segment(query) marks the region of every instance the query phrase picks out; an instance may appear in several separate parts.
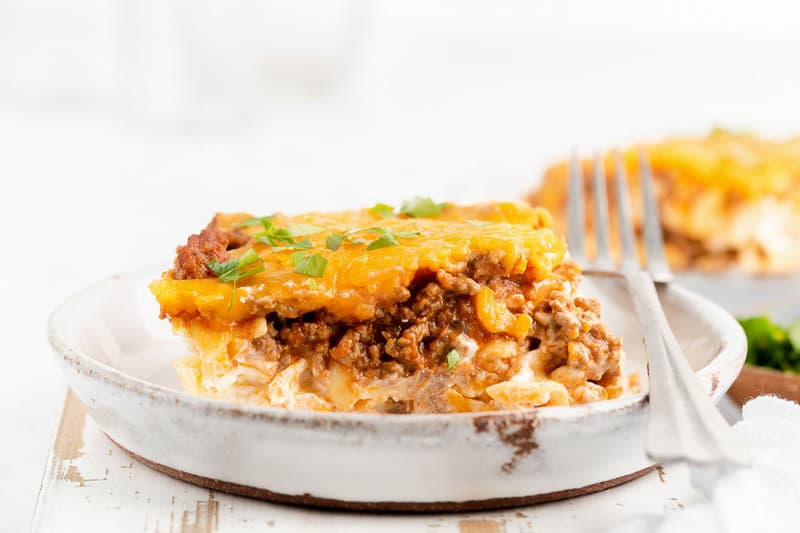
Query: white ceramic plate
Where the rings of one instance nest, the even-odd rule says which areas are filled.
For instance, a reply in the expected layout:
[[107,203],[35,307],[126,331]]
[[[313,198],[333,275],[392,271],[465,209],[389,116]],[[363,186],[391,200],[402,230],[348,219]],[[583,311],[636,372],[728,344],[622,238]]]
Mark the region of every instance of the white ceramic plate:
[[[652,467],[643,450],[648,398],[643,394],[574,407],[554,407],[512,412],[434,415],[396,415],[300,412],[230,403],[191,395],[180,390],[171,362],[186,352],[182,341],[173,337],[166,322],[157,320],[158,308],[145,286],[157,273],[145,272],[114,277],[84,290],[59,306],[50,319],[49,338],[72,388],[110,438],[148,464],[171,475],[220,490],[274,500],[359,509],[419,510],[453,510],[508,506],[567,497],[612,486],[635,477]],[[706,390],[716,400],[726,391],[741,368],[746,348],[745,336],[734,319],[718,306],[676,285],[660,291],[665,310],[687,356]],[[645,371],[640,329],[620,279],[586,276],[581,293],[601,298],[605,323],[623,338],[628,371]]]

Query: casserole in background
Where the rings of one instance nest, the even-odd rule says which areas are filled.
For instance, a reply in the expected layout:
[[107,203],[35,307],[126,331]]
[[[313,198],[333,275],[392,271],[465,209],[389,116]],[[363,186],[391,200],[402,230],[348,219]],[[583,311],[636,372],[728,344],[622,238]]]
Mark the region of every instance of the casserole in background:
[[[707,137],[670,139],[644,146],[650,159],[658,198],[668,260],[676,270],[716,271],[735,269],[751,274],[780,274],[800,272],[800,137],[776,142],[751,135],[715,129]],[[568,164],[566,160],[547,169],[541,186],[528,197],[530,202],[548,209],[554,214],[557,228],[564,229],[565,223]],[[633,194],[639,195],[637,148],[631,148],[623,153]],[[614,153],[604,157],[605,171],[610,189],[614,170]],[[593,162],[585,159],[582,163],[587,191],[593,171]],[[635,225],[640,230],[642,221],[640,201],[632,203]],[[609,189],[608,198],[614,211],[614,193]]]

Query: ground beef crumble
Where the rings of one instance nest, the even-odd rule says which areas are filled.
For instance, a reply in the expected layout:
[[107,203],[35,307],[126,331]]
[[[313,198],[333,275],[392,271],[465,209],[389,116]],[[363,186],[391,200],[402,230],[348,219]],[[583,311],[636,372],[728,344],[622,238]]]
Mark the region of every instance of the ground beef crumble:
[[212,259],[218,262],[223,262],[229,259],[228,251],[243,245],[248,241],[249,237],[244,233],[237,229],[222,231],[218,226],[216,217],[198,234],[194,234],[189,237],[186,244],[177,247],[172,274],[173,279],[179,280],[192,279],[198,279],[217,276],[207,266]]
[[[608,332],[600,321],[598,301],[573,295],[581,274],[576,267],[568,263],[558,268],[553,278],[534,284],[526,280],[488,276],[483,282],[495,290],[497,297],[514,307],[516,312],[526,312],[535,319],[527,337],[517,340],[503,334],[488,334],[477,320],[472,297],[480,286],[472,276],[478,273],[485,275],[492,270],[486,261],[475,261],[463,274],[454,274],[445,272],[423,273],[408,290],[409,296],[406,301],[386,307],[370,322],[346,324],[322,311],[290,319],[279,317],[276,312],[268,315],[268,334],[254,341],[254,346],[265,358],[279,362],[280,369],[286,367],[298,356],[305,357],[309,364],[305,382],[309,390],[325,396],[327,384],[325,376],[331,360],[348,367],[365,382],[421,375],[448,375],[446,354],[457,345],[462,334],[482,344],[494,338],[517,344],[519,354],[538,348],[545,373],[563,384],[579,398],[587,380],[601,386],[614,384],[619,375],[620,339]],[[486,360],[482,371],[489,382],[505,381],[516,368],[509,360]],[[415,412],[413,402],[404,401],[391,405],[390,412]]]

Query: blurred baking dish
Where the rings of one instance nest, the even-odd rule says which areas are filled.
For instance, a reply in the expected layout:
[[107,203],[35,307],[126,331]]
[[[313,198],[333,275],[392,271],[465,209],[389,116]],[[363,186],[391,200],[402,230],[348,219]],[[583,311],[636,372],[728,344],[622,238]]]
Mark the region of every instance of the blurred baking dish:
[[[651,161],[659,203],[668,259],[674,268],[713,271],[733,269],[752,274],[780,274],[800,272],[800,137],[779,141],[762,139],[753,135],[716,129],[705,137],[673,138],[644,146]],[[531,203],[548,208],[555,215],[556,227],[563,229],[564,221],[568,164],[564,161],[547,168],[541,186],[528,197]],[[623,152],[630,180],[637,195],[639,186],[636,147]],[[592,161],[585,160],[583,168],[587,189],[592,173]],[[613,153],[603,159],[607,176],[613,176]],[[635,223],[640,227],[642,218],[638,202],[633,202]],[[609,190],[613,210],[613,192]]]

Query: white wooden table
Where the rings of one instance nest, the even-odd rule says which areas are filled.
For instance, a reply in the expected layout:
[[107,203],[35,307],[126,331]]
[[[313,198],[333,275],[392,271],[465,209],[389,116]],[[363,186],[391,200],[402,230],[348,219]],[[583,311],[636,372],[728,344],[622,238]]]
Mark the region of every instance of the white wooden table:
[[553,503],[501,511],[453,514],[361,514],[320,510],[266,503],[207,490],[168,477],[136,461],[110,441],[87,414],[83,406],[72,393],[68,393],[47,463],[33,520],[32,531],[36,533],[67,532],[113,532],[210,533],[215,532],[290,531],[371,532],[375,531],[461,533],[605,531],[639,515],[676,512],[704,498],[688,484],[688,469],[684,466],[670,466],[618,487],[595,494]]

